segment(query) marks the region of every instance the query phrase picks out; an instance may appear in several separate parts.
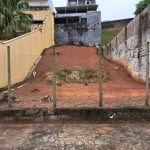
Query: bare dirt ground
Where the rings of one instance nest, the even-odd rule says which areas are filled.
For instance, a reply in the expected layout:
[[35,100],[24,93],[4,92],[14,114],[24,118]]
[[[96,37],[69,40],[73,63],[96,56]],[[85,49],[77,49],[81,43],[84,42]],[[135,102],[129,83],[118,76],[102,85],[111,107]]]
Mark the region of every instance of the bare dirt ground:
[[[108,72],[110,76],[110,80],[103,83],[103,100],[104,107],[115,107],[136,106],[144,106],[145,96],[145,86],[132,80],[128,74],[124,69],[124,68],[103,58],[102,61],[103,68]],[[41,107],[45,107],[52,108],[52,102],[43,102],[42,100],[46,94],[52,97],[52,86],[46,79],[46,72],[52,70],[52,49],[47,49],[49,50],[45,51],[41,60],[35,70],[37,72],[37,76],[32,79],[21,88],[16,88],[11,92],[17,97],[17,101],[13,103],[13,107],[18,108],[26,108]],[[70,84],[64,83],[61,85],[57,86],[57,107],[98,107],[98,101],[99,97],[98,90],[98,83],[92,83],[87,85],[83,84]],[[74,68],[83,69],[89,68],[98,69],[98,58],[96,53],[96,49],[92,47],[63,46],[59,47],[56,47],[57,56],[56,57],[56,64],[57,68],[61,68],[76,69]],[[5,103],[0,105],[0,108],[6,108],[9,106]],[[0,98],[2,97],[3,93],[0,93]]]

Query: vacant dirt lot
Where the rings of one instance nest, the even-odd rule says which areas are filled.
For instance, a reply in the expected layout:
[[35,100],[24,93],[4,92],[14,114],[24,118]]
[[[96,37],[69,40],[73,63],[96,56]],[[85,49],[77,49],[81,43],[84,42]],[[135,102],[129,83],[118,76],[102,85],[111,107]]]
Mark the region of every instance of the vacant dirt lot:
[[[126,71],[122,67],[118,65],[108,61],[104,57],[102,60],[103,69],[107,71],[110,77],[109,81],[103,83],[103,89],[104,107],[112,107],[117,106],[121,107],[128,106],[139,106],[144,105],[145,95],[145,86],[134,81],[130,77]],[[22,87],[16,88],[12,92],[15,97],[16,95],[16,102],[13,103],[13,107],[17,108],[36,107],[47,107],[52,108],[52,101],[48,102],[43,100],[45,96],[48,97],[48,96],[52,97],[52,86],[46,79],[46,73],[52,69],[52,49],[47,49],[49,50],[45,51],[41,60],[35,70],[37,73],[36,77],[32,79]],[[71,84],[63,83],[57,86],[57,107],[98,107],[98,100],[99,96],[98,91],[98,83],[92,83],[87,85],[85,84],[76,84],[78,83]],[[98,67],[98,59],[95,47],[88,47],[66,46],[56,47],[57,56],[56,57],[56,64],[57,68],[78,69],[84,69],[88,68],[97,69]],[[4,108],[8,107],[6,102],[0,105],[0,108]],[[0,93],[0,98],[2,97],[3,93]]]

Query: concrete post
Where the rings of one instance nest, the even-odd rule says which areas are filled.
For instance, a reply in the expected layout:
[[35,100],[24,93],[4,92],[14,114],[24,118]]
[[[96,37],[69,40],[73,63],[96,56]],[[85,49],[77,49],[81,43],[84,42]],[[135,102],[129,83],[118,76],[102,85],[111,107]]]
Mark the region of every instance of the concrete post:
[[12,105],[11,96],[11,65],[10,52],[10,46],[7,46],[7,67],[8,71],[7,69],[8,73],[8,101],[9,109]]
[[149,42],[147,42],[146,55],[146,96],[145,105],[148,106],[149,104]]
[[53,67],[52,65],[53,69],[53,109],[57,108],[56,107],[56,57],[55,46],[53,46],[52,50],[53,48],[53,60],[52,58],[53,61],[52,63]]
[[102,107],[103,105],[103,98],[102,85],[102,61],[101,63],[102,57],[102,48],[101,47],[97,47],[98,49],[99,63],[99,68],[98,66],[99,70],[99,107]]

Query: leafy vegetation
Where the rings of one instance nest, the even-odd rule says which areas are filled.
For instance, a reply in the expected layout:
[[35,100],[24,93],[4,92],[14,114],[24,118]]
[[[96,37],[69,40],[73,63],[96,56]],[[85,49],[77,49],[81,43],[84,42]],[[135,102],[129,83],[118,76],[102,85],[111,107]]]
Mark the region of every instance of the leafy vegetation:
[[[93,83],[98,82],[98,70],[92,69],[75,70],[62,69],[59,69],[57,70],[56,71],[56,75],[57,81],[68,83]],[[51,85],[53,76],[52,72],[48,72],[47,74],[46,72],[46,77],[48,82],[49,82]],[[103,76],[102,74],[103,81],[108,81],[109,79],[109,74],[105,71],[103,69]]]
[[136,3],[136,8],[135,15],[137,15],[145,8],[149,5],[150,5],[150,0],[141,0],[137,5]]
[[32,22],[32,16],[33,15],[22,12],[27,9],[28,9],[29,5],[28,3],[22,0],[0,0],[0,39],[10,39],[17,36],[17,32],[23,32],[25,33],[30,31],[30,26]]
[[62,70],[57,70],[56,73],[57,79],[61,81],[63,81],[69,83],[84,83],[86,82],[93,83],[98,81],[98,71],[93,69],[76,70],[72,70],[72,71],[65,69],[60,69]]
[[102,46],[106,45],[108,43],[117,35],[118,31],[114,30],[103,30],[102,33]]

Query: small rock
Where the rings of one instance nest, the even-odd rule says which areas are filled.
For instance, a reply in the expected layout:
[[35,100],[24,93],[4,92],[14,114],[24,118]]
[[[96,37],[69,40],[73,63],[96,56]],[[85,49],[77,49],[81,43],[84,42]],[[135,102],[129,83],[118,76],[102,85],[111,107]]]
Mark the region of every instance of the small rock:
[[55,115],[51,115],[50,118],[50,120],[58,120],[58,117]]
[[15,102],[22,102],[18,99],[17,99],[15,100],[13,101]]
[[35,78],[37,74],[36,70],[35,72],[34,70],[32,74],[34,78]]
[[108,117],[111,119],[113,119],[115,117],[112,115]]
[[115,117],[115,113],[114,113],[108,117],[111,119],[113,119]]
[[31,90],[32,93],[37,92],[41,91],[40,90],[36,88],[32,89],[34,90]]
[[118,70],[119,68],[120,67],[115,67],[115,70]]
[[87,81],[83,84],[86,86],[90,85],[89,84]]
[[52,100],[51,96],[47,95],[45,95],[41,100],[40,102],[48,102],[52,101]]
[[[4,93],[4,94],[0,100],[0,103],[3,103],[8,102],[8,93]],[[15,96],[11,94],[10,97],[12,102],[13,101],[14,102],[16,98]]]
[[47,83],[50,84],[54,83],[53,82],[53,73],[51,72],[47,72],[45,75]]
[[[55,55],[60,55],[60,53],[61,52],[57,51],[56,50]],[[53,51],[52,53],[51,51],[50,55],[54,55]]]
[[58,86],[62,86],[62,84],[59,80],[56,84]]
[[60,55],[60,51],[59,53],[57,50],[56,55]]

